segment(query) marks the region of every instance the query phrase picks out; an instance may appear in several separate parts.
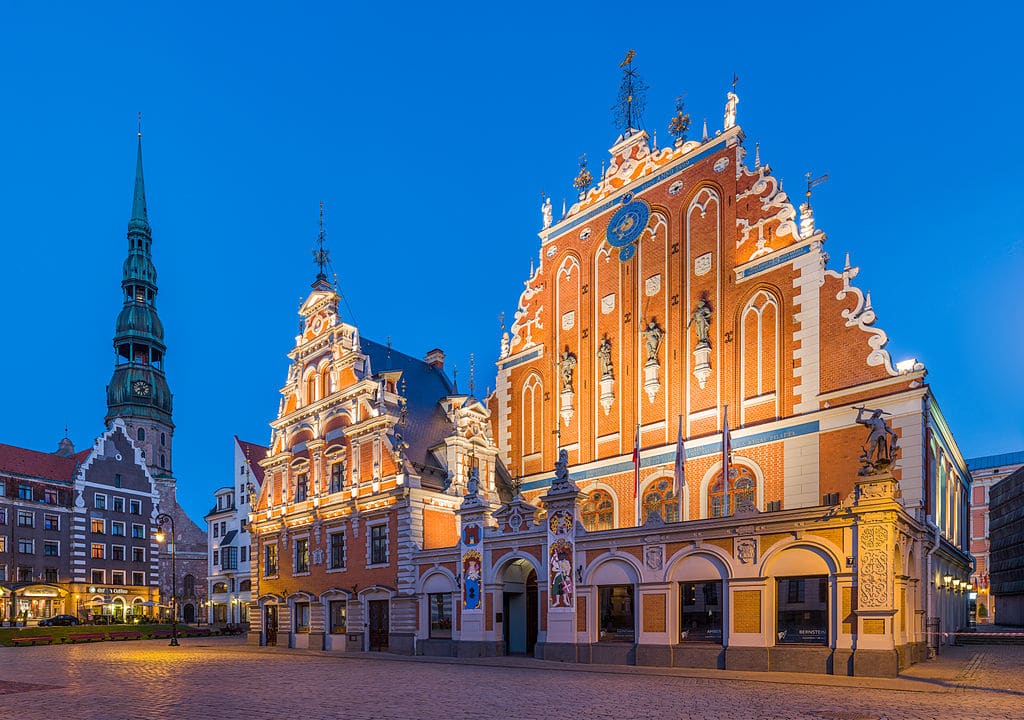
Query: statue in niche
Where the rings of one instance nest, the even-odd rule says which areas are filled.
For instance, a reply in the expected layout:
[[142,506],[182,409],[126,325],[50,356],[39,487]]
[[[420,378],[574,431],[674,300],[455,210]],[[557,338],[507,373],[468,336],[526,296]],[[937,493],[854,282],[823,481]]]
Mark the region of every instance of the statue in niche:
[[656,364],[658,353],[664,332],[653,317],[641,333],[644,339],[646,359],[646,363],[651,364]]
[[727,102],[725,107],[724,124],[724,129],[727,130],[735,126],[736,122],[737,106],[739,101],[738,96],[733,92],[729,92],[727,95]]
[[[863,452],[860,458],[862,465],[859,475],[867,475],[882,470],[890,466],[895,460],[895,456],[898,449],[898,439],[896,434],[889,426],[883,416],[889,414],[880,409],[869,409],[862,406],[856,408],[858,412],[856,422],[863,425],[870,430],[866,445],[862,447]],[[870,413],[870,417],[864,417],[865,412]]]
[[709,346],[709,332],[712,314],[712,310],[705,297],[701,297],[692,315],[687,327],[694,326],[697,334],[698,346],[702,345]]
[[573,375],[577,362],[575,355],[570,352],[567,345],[565,350],[561,355],[559,363],[559,371],[561,375],[562,387],[562,392],[574,392],[573,383]]
[[477,467],[471,467],[469,471],[467,483],[467,495],[474,496],[478,494],[479,482],[479,472]]
[[613,370],[611,356],[611,341],[605,336],[602,340],[599,346],[596,354],[599,362],[600,374],[601,379],[613,379]]
[[552,205],[550,197],[546,197],[544,202],[542,205],[543,229],[547,229],[551,226],[553,217]]

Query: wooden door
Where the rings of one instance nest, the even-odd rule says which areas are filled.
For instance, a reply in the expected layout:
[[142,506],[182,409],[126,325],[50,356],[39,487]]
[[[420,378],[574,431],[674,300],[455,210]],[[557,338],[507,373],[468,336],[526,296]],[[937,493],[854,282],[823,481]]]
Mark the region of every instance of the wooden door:
[[370,600],[368,604],[369,624],[369,651],[387,651],[388,647],[389,623],[389,600]]
[[272,645],[276,646],[277,642],[278,620],[277,605],[267,605],[264,609],[264,630],[266,641],[266,645]]

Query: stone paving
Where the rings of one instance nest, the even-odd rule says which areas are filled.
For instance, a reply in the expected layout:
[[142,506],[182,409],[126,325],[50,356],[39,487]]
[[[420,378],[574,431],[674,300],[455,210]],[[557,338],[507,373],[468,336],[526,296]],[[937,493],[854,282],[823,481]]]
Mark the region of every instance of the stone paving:
[[516,658],[469,661],[400,658],[376,655],[334,656],[302,651],[250,648],[239,639],[195,638],[171,649],[163,640],[85,645],[0,648],[0,719],[150,720],[208,718],[264,720],[345,718],[350,720],[502,718],[542,719],[725,718],[844,720],[946,718],[968,714],[979,717],[1024,719],[1024,646],[980,646],[949,648],[935,661],[918,665],[894,681],[811,675],[748,673],[554,664]]

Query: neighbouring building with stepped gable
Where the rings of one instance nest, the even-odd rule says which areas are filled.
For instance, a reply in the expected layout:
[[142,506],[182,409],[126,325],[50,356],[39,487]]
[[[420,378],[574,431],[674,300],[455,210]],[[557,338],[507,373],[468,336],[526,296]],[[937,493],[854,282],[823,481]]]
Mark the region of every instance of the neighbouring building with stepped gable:
[[[468,495],[460,509],[460,545],[418,553],[420,615],[418,650],[446,654],[534,653],[542,659],[892,676],[967,622],[966,587],[972,564],[966,547],[969,473],[919,362],[893,363],[869,297],[853,283],[859,271],[849,263],[830,270],[808,198],[797,210],[768,166],[749,159],[736,117],[737,96],[730,92],[722,129],[695,142],[681,136],[669,147],[655,148],[647,133],[627,125],[611,149],[607,168],[592,186],[584,165],[577,180],[580,198],[557,222],[545,202],[539,265],[526,282],[509,336],[503,337],[495,393],[487,400],[501,462],[518,481],[515,500],[497,507],[487,498]],[[434,611],[456,597],[450,630],[435,635]],[[482,601],[467,596],[470,573],[483,591]]]
[[170,552],[154,544],[151,552],[159,558],[159,584],[164,601],[172,597],[172,586],[176,591],[179,619],[193,623],[200,617],[201,592],[205,591],[207,566],[206,535],[178,504],[176,479],[173,473],[172,443],[174,428],[172,417],[172,396],[166,379],[164,330],[156,309],[157,277],[152,258],[152,234],[147,212],[140,131],[138,141],[137,160],[132,209],[128,230],[128,255],[124,261],[122,278],[123,306],[117,317],[114,340],[115,368],[107,389],[107,424],[120,418],[128,436],[148,468],[158,497],[158,511],[172,516],[174,521],[175,565],[177,576],[172,583]]
[[176,482],[172,472],[172,398],[164,372],[164,331],[155,307],[156,274],[151,255],[152,237],[146,209],[140,132],[132,211],[128,229],[128,255],[123,266],[124,304],[117,318],[114,341],[115,369],[107,390],[106,432],[96,438],[91,449],[77,452],[66,437],[53,455],[0,444],[0,619],[34,620],[65,612],[86,621],[97,614],[122,619],[134,615],[168,615],[172,592],[170,553],[153,540],[158,512],[174,516],[176,537],[177,603],[181,620],[196,621],[206,577],[206,543],[204,534],[176,503]]
[[458,538],[456,511],[466,490],[467,472],[473,467],[480,476],[479,492],[496,506],[505,483],[491,436],[488,409],[470,394],[460,394],[443,372],[444,353],[435,349],[422,361],[360,336],[359,329],[341,318],[338,293],[328,282],[322,269],[300,311],[303,326],[289,355],[291,362],[266,458],[259,460],[265,475],[251,514],[254,607],[250,615],[250,642],[339,651],[372,649],[413,654],[423,608],[418,604],[416,554],[424,548],[450,548]]

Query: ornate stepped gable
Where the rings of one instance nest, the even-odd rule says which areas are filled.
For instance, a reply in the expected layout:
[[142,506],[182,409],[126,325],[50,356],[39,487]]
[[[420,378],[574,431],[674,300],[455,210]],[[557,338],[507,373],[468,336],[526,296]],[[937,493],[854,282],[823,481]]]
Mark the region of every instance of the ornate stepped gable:
[[[897,371],[885,347],[888,336],[876,326],[870,297],[852,284],[858,269],[826,270],[825,234],[815,228],[809,194],[798,210],[758,152],[751,168],[731,96],[732,124],[702,142],[679,140],[669,148],[653,148],[646,131],[626,130],[610,149],[610,161],[592,188],[583,163],[580,199],[556,222],[545,202],[539,263],[526,281],[509,333],[502,338],[496,394],[491,398],[492,420],[504,463],[523,480],[527,499],[535,499],[549,481],[557,446],[566,448],[573,467],[630,462],[637,425],[648,468],[672,470],[674,440],[680,415],[688,449],[689,519],[709,511],[700,482],[719,460],[725,406],[735,431],[771,423],[794,424],[799,416],[849,402],[921,387],[925,371],[919,362]],[[758,508],[786,494],[782,443],[762,441],[745,452],[759,463],[755,476],[771,470],[775,479],[759,481]],[[607,484],[627,506],[631,472],[614,473],[595,467],[576,471]],[[619,507],[617,523],[637,513]]]

